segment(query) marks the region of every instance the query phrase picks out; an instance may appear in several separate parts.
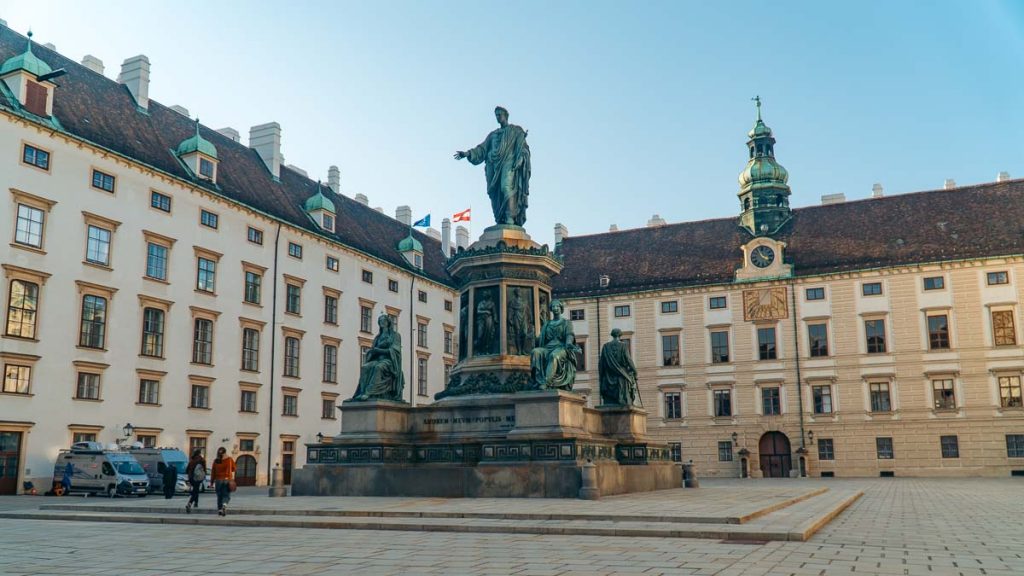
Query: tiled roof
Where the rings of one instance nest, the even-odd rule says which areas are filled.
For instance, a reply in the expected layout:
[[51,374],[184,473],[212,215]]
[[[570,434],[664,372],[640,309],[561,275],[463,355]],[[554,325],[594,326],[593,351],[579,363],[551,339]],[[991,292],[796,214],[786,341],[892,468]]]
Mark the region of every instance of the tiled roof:
[[[173,154],[179,144],[195,134],[195,122],[150,98],[147,113],[140,112],[126,87],[38,44],[33,44],[33,52],[54,69],[65,68],[68,73],[58,79],[53,104],[53,112],[61,127],[70,134],[118,153],[281,219],[293,226],[323,235],[382,260],[411,271],[412,267],[397,250],[398,243],[409,234],[409,227],[350,198],[336,194],[325,186],[323,191],[337,207],[335,235],[321,231],[303,211],[304,201],[316,193],[316,182],[282,165],[279,181],[275,181],[255,151],[205,126],[201,127],[201,136],[215,145],[219,154],[216,187],[194,179]],[[424,276],[448,285],[455,284],[447,272],[439,241],[417,231],[416,235],[424,247]],[[0,62],[25,50],[26,38],[0,25]],[[0,107],[12,109],[11,103],[0,97]]]
[[[796,277],[913,264],[1024,254],[1024,179],[942,190],[922,192],[795,209],[792,218],[774,238],[786,243],[785,257]],[[752,238],[733,217],[566,238],[560,247],[566,266],[554,282],[554,291],[561,296],[597,295],[682,286],[694,286],[732,282],[743,257],[740,246]],[[609,287],[599,289],[599,276],[609,275]]]

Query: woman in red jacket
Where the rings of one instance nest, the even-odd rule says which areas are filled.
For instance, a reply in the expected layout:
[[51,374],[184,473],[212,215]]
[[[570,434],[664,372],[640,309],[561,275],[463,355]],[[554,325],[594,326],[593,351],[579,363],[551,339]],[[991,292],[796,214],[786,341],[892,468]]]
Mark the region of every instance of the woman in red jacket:
[[231,484],[233,483],[236,469],[235,463],[233,459],[226,455],[226,450],[223,446],[217,449],[216,458],[212,465],[212,478],[215,484],[217,499],[218,513],[221,517],[226,515],[226,507],[230,500]]

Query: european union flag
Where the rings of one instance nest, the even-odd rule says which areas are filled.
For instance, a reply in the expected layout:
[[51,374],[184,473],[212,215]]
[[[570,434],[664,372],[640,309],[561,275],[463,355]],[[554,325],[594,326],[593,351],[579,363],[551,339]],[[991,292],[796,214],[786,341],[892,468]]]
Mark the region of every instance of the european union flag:
[[419,227],[430,227],[430,213],[423,218],[415,222],[412,226]]

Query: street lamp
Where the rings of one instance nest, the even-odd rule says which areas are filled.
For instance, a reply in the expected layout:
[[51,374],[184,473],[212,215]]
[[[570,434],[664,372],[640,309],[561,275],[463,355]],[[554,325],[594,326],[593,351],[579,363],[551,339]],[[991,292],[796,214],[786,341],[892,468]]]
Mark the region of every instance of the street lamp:
[[324,438],[324,434],[320,432],[319,432],[316,434],[316,438],[318,443],[322,443]]
[[738,446],[738,436],[737,432],[734,431],[731,435],[732,441],[733,441],[734,447]]
[[130,423],[126,423],[122,429],[125,440],[129,438],[134,434],[134,426]]
[[814,438],[814,434],[813,430],[810,430],[809,429],[808,434],[809,441],[813,443]]

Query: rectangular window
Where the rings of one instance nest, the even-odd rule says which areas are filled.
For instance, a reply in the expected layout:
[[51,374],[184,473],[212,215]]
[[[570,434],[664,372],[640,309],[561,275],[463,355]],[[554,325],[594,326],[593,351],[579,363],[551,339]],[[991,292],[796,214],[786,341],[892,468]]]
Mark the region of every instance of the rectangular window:
[[209,386],[194,384],[191,387],[191,393],[190,408],[209,409]]
[[940,445],[942,458],[959,458],[958,436],[954,435],[944,435],[940,437]]
[[619,305],[614,307],[614,316],[617,318],[629,317],[631,313],[630,305]]
[[326,256],[325,264],[325,268],[330,271],[338,272],[340,268],[340,264],[338,259],[332,256]]
[[998,272],[991,272],[987,273],[987,285],[995,285],[1008,284],[1008,273],[1005,271],[1000,271]]
[[49,93],[46,87],[39,83],[26,79],[25,86],[25,95],[26,97],[24,107],[30,113],[45,117],[49,116],[47,110]]
[[877,459],[893,459],[894,457],[893,443],[891,437],[876,437],[876,449]]
[[882,284],[879,282],[873,282],[871,283],[866,283],[862,284],[862,294],[865,296],[882,295]]
[[145,307],[143,313],[141,355],[145,356],[162,358],[164,354],[163,345],[165,318],[165,312],[159,308]]
[[93,263],[100,264],[105,266],[109,265],[109,257],[111,234],[110,230],[91,225],[87,227],[87,244],[86,261]]
[[710,333],[711,349],[712,363],[725,363],[729,362],[729,335],[728,331],[716,331]]
[[420,290],[422,291],[418,291],[418,301],[422,303],[427,303],[428,299],[427,298],[427,292]]
[[330,324],[337,325],[338,321],[338,300],[335,296],[325,295],[324,298],[324,322]]
[[114,187],[115,177],[95,169],[94,168],[92,175],[92,187],[109,192],[114,192]]
[[30,388],[31,366],[7,364],[4,367],[3,393],[29,394]]
[[244,328],[242,336],[242,369],[247,371],[256,372],[259,370],[259,348],[260,332],[254,328]]
[[1022,389],[1020,376],[1000,376],[998,380],[1000,396],[1000,405],[1004,408],[1019,408],[1024,407],[1024,403],[1022,403]]
[[831,389],[831,385],[820,385],[812,387],[813,410],[815,414],[831,414],[833,411],[833,407]]
[[727,297],[723,296],[709,298],[709,309],[723,309],[727,308]]
[[89,442],[95,442],[97,438],[96,433],[80,432],[74,432],[72,438],[72,443]]
[[679,334],[661,335],[662,351],[662,366],[679,366],[680,362],[679,343]]
[[818,438],[818,454],[819,460],[827,460],[829,461],[834,460],[834,441],[830,438]]
[[774,327],[766,327],[764,328],[758,328],[757,333],[759,352],[759,360],[773,360],[777,359],[776,331]]
[[669,442],[670,455],[671,461],[676,462],[682,462],[682,458],[681,443],[677,442]]
[[360,331],[366,333],[371,333],[372,313],[372,309],[367,306],[360,306]]
[[16,226],[15,243],[40,248],[42,247],[42,240],[44,221],[45,216],[43,211],[34,207],[22,204],[18,204]]
[[257,413],[257,393],[253,390],[242,390],[240,394],[240,411],[247,413]]
[[453,309],[453,304],[451,300],[446,299],[445,301],[444,299],[444,310],[450,313]]
[[302,259],[303,247],[299,244],[292,242],[288,242],[288,255],[298,259]]
[[207,438],[205,437],[189,436],[189,454],[191,454],[197,450],[200,450],[202,454],[206,455],[207,442]]
[[828,345],[827,324],[810,324],[808,327],[809,349],[811,357],[825,357],[829,356]]
[[147,245],[146,276],[153,279],[167,281],[168,248],[163,245],[150,242]]
[[[361,278],[364,283],[373,284],[373,273],[367,270],[362,270],[361,274]],[[395,281],[394,288],[393,292],[397,292],[398,288],[397,281]],[[391,289],[391,285],[389,281],[389,290]]]
[[322,222],[322,228],[334,232],[335,219],[333,215],[332,215],[325,212],[321,214]]
[[427,359],[421,357],[417,359],[417,394],[421,396],[427,396],[428,390],[428,366]]
[[932,381],[934,404],[935,410],[951,410],[956,409],[956,402],[953,379],[936,379]]
[[673,300],[671,301],[664,301],[660,303],[661,313],[667,314],[668,313],[674,313],[678,312],[678,301]]
[[454,352],[453,348],[454,338],[453,332],[450,330],[444,330],[444,353],[449,354],[453,354]]
[[25,143],[23,150],[23,162],[30,165],[46,170],[49,170],[49,165],[50,155],[48,152]]
[[199,172],[200,176],[210,179],[212,179],[214,175],[214,164],[209,160],[205,158],[199,157]]
[[255,439],[239,439],[239,451],[244,452],[253,452],[255,449]]
[[12,336],[31,339],[35,338],[39,293],[39,286],[34,283],[15,279],[10,282],[9,287],[6,332],[7,336]]
[[668,419],[678,419],[682,418],[681,401],[681,392],[668,392],[664,394],[665,408],[665,417]]
[[1024,458],[1024,434],[1006,434],[1007,457],[1012,458]]
[[263,245],[263,231],[252,227],[248,227],[247,232],[247,240],[252,243],[259,245]]
[[216,214],[205,210],[201,210],[201,217],[200,219],[201,225],[214,229],[217,229],[219,225],[219,216]]
[[284,371],[284,376],[299,378],[300,340],[295,337],[285,337],[285,344]]
[[580,321],[585,319],[585,309],[574,309],[570,311],[570,320],[575,321]]
[[422,322],[417,322],[417,346],[425,348],[427,347],[427,324]]
[[1007,346],[1016,344],[1016,339],[1013,312],[1010,310],[998,310],[991,313],[993,332],[993,343],[997,346]]
[[323,381],[330,383],[337,383],[338,351],[337,346],[330,344],[323,345]]
[[282,415],[287,416],[298,416],[298,396],[287,394],[283,396],[283,404]]
[[261,300],[261,291],[262,275],[256,272],[250,271],[245,271],[244,290],[244,301],[253,304],[260,304]]
[[136,437],[137,441],[141,443],[143,448],[155,448],[157,443],[156,441],[157,437],[154,435],[149,435],[137,434]]
[[105,298],[93,295],[84,295],[82,303],[79,346],[100,349],[104,348],[105,342],[105,331],[107,302]]
[[714,400],[714,417],[728,417],[732,415],[731,390],[720,389],[718,390],[714,390],[713,396]]
[[76,399],[100,400],[100,375],[91,373],[78,373],[78,378],[76,390]]
[[728,462],[733,461],[733,447],[731,441],[718,441],[718,460],[722,462]]
[[155,405],[159,404],[159,381],[150,379],[140,379],[139,384],[139,396],[138,400],[139,404]]
[[889,412],[892,410],[889,383],[885,382],[869,383],[870,404],[872,412]]
[[763,415],[777,415],[781,414],[781,401],[780,388],[776,387],[767,387],[761,389]]
[[805,298],[807,301],[824,300],[825,298],[825,291],[823,287],[817,287],[815,288],[807,288],[805,292]]
[[881,319],[874,319],[872,320],[865,320],[864,324],[865,328],[866,344],[867,353],[886,353],[885,321]]
[[215,292],[216,280],[216,262],[199,256],[197,264],[197,290],[211,293]]
[[[388,279],[388,290],[395,293],[399,292],[399,285],[397,280]],[[364,270],[363,281],[367,282],[366,277],[367,272]],[[372,283],[372,274],[370,277],[369,283]]]
[[169,213],[171,210],[171,197],[167,195],[155,191],[151,191],[151,207]]
[[336,419],[336,409],[335,400],[331,398],[322,398],[322,419]]
[[290,284],[286,284],[286,312],[288,313],[297,315],[301,313],[301,286]]
[[192,362],[197,364],[212,365],[213,330],[213,321],[205,318],[196,318],[194,322],[194,336]]
[[925,291],[934,290],[940,290],[944,289],[944,277],[940,276],[934,277],[928,277],[924,278],[923,283],[923,287]]
[[928,330],[929,336],[929,349],[935,350],[938,349],[950,349],[950,338],[948,322],[948,316],[944,314],[940,315],[931,315],[927,317]]

